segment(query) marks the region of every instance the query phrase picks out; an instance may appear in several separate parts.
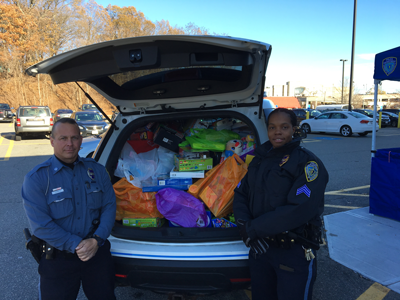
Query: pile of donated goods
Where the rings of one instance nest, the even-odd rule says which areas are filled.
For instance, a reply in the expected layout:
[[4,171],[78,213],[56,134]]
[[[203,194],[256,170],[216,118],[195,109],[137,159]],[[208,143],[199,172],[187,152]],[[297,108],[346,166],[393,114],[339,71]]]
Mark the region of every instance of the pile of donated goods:
[[170,226],[168,227],[208,227],[225,228],[236,227],[232,209],[234,190],[238,185],[247,172],[247,167],[253,157],[256,146],[252,132],[246,124],[239,120],[227,118],[220,119],[199,119],[183,122],[177,121],[165,123],[150,123],[132,133],[122,149],[114,175],[121,179],[113,185],[117,200],[116,220],[121,221],[123,225],[140,228]]

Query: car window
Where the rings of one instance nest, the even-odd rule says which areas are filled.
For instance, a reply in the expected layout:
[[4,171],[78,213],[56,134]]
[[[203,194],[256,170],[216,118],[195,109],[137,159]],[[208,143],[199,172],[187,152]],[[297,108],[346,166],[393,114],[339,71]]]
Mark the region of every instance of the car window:
[[332,113],[330,119],[345,119],[348,117],[344,115],[345,114],[337,113]]
[[67,109],[62,109],[58,110],[58,113],[63,114],[73,113],[72,112],[74,111]]
[[357,112],[349,112],[349,116],[350,115],[356,118],[365,118],[365,115],[362,114]]
[[95,105],[91,104],[85,104],[82,106],[83,110],[93,109],[97,109]]
[[9,105],[7,104],[0,104],[0,109],[10,109]]
[[328,119],[330,115],[330,113],[325,113],[323,114],[322,114],[315,118],[316,119],[320,120],[321,119]]
[[319,111],[313,110],[310,112],[310,114],[312,117],[316,117],[320,115],[321,113]]
[[21,110],[20,108],[19,114],[21,117],[38,116],[44,117],[49,116],[50,116],[50,112],[48,109],[44,108],[22,108]]
[[84,113],[82,114],[76,114],[75,116],[75,120],[78,121],[102,121],[102,118],[99,114],[95,113]]

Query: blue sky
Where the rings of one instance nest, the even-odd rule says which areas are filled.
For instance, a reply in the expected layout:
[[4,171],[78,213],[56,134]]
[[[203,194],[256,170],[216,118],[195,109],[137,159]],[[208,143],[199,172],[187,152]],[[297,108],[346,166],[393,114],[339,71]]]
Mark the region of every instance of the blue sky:
[[[288,81],[295,85],[308,85],[341,86],[342,64],[341,59],[347,59],[344,76],[350,78],[354,1],[350,0],[327,1],[323,0],[249,0],[245,1],[207,0],[200,1],[180,0],[138,0],[134,1],[120,0],[97,0],[96,2],[105,7],[109,4],[120,6],[133,6],[152,21],[168,20],[172,26],[176,25],[182,27],[191,22],[214,33],[256,40],[271,44],[273,49],[266,75],[266,86],[277,84],[284,84]],[[400,0],[358,0],[357,7],[356,40],[353,78],[356,88],[360,93],[373,86],[374,54],[400,46],[400,19],[398,15],[400,8]],[[400,92],[400,82],[383,81],[383,89],[388,92]]]

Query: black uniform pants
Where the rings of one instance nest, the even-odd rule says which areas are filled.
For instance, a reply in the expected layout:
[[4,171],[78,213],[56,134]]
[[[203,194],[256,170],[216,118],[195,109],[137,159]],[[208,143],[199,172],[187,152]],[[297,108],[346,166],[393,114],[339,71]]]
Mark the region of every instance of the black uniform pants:
[[[254,258],[250,249],[249,261],[251,276],[251,282],[252,300],[258,300],[264,299],[273,300],[311,300],[313,285],[316,278],[316,258],[309,261],[305,258],[305,252],[301,245],[296,244],[290,249],[286,249],[271,247],[268,249],[266,254],[260,255]],[[313,250],[314,255],[316,256],[315,250]]]
[[73,257],[68,257],[61,255],[57,255],[51,261],[42,256],[39,266],[40,282],[40,300],[76,300],[81,284],[86,297],[90,300],[115,300],[114,288],[115,272],[110,250],[110,244],[107,239],[105,244],[98,249],[95,256],[88,261],[84,262],[79,259],[77,255]]

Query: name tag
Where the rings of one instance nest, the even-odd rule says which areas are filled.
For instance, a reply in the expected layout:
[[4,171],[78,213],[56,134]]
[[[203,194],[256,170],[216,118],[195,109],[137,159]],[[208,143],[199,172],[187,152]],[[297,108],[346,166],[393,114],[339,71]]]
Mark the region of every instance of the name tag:
[[52,194],[54,194],[52,195],[57,194],[65,191],[60,187],[59,188],[53,189]]

